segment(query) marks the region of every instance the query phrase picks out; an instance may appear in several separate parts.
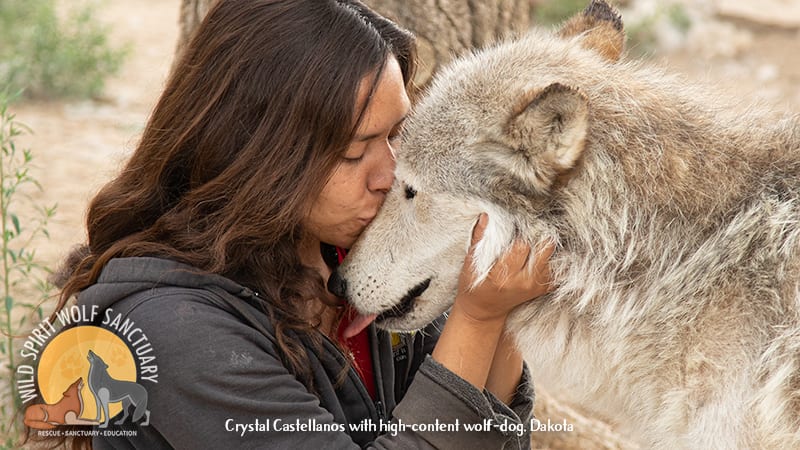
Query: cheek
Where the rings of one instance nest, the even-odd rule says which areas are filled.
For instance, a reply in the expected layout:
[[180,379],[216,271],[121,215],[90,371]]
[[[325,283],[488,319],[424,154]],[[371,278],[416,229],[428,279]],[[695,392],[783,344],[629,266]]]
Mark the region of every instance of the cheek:
[[358,209],[361,204],[365,190],[364,183],[364,174],[356,168],[352,168],[342,162],[323,188],[313,205],[311,216],[327,221],[341,219],[348,215],[348,211]]
[[327,183],[319,197],[319,202],[323,202],[330,207],[338,209],[343,209],[354,208],[363,194],[364,190],[363,185],[363,176],[354,170],[341,170]]

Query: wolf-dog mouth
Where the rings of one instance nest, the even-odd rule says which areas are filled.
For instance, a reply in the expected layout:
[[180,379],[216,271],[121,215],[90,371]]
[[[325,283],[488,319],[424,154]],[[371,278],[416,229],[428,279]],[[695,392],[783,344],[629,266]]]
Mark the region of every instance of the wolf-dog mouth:
[[420,296],[429,286],[432,278],[429,278],[418,284],[408,291],[398,304],[386,311],[376,317],[376,322],[393,318],[400,317],[410,312],[413,308],[414,300]]

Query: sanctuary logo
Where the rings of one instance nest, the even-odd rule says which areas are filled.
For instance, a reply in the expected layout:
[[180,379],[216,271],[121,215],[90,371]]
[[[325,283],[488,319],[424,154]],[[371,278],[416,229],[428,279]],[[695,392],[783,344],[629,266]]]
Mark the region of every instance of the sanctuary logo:
[[74,305],[59,312],[53,322],[46,318],[32,332],[20,349],[20,356],[31,363],[19,365],[16,371],[17,390],[25,409],[24,423],[31,428],[41,430],[53,430],[66,425],[93,425],[101,429],[108,427],[110,419],[122,414],[113,424],[120,425],[127,422],[145,426],[149,424],[150,413],[147,408],[148,396],[146,384],[158,382],[158,368],[152,345],[142,330],[132,321],[110,308],[103,311],[102,316],[97,305],[85,306]]

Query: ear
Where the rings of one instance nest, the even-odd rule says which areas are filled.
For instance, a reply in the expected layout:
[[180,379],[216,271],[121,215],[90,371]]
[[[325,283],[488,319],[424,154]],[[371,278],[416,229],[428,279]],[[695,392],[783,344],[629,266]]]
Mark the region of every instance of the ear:
[[512,152],[504,157],[513,159],[502,165],[529,187],[541,192],[547,192],[557,179],[566,178],[583,154],[588,126],[589,106],[587,97],[576,89],[555,82],[545,88],[531,91],[520,99],[517,107],[513,109],[505,126],[498,140]]
[[614,62],[619,60],[624,49],[625,37],[621,16],[616,10],[603,0],[592,0],[582,13],[578,13],[563,24],[558,34],[562,38],[578,37],[582,47],[596,51],[607,60]]

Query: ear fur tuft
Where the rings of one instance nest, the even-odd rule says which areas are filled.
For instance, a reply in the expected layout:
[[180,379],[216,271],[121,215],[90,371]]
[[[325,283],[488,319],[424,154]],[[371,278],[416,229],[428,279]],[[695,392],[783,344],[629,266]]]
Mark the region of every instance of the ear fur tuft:
[[511,140],[512,148],[523,153],[528,160],[546,164],[556,173],[562,173],[573,167],[583,150],[584,142],[588,126],[588,98],[578,90],[559,83],[553,83],[541,90],[530,92],[523,96],[520,103],[512,113],[507,130],[507,135]]
[[544,88],[527,91],[512,108],[507,119],[496,131],[491,140],[502,146],[497,150],[480,152],[481,158],[489,159],[512,179],[531,190],[541,193],[547,193],[555,183],[570,178],[571,172],[581,158],[584,150],[586,135],[588,131],[589,109],[588,98],[579,90],[560,83],[554,83]]
[[564,23],[559,32],[559,36],[563,38],[578,37],[582,47],[596,51],[607,60],[614,62],[619,60],[624,50],[625,38],[622,19],[618,11],[603,0],[593,0],[581,13],[577,14]]

